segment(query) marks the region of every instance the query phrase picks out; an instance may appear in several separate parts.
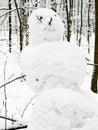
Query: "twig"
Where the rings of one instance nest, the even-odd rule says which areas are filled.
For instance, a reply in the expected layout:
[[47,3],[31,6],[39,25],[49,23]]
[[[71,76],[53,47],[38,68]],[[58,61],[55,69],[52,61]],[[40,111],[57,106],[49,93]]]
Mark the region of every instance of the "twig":
[[[6,15],[14,11],[17,11],[17,9],[14,9],[10,10],[9,12],[9,10],[3,14],[1,16],[0,14],[0,18],[1,18]],[[18,8],[18,9],[23,10],[22,8]]]
[[37,95],[35,95],[35,96],[31,98],[31,99],[25,107],[21,116],[22,118],[24,114],[24,113],[29,105],[32,101]]
[[4,86],[9,84],[17,80],[26,76],[27,75],[23,75],[21,76],[20,76],[12,80],[7,82],[4,84],[0,86],[0,88],[4,87]]
[[[29,127],[26,125],[22,126],[18,126],[6,129],[6,130],[12,130],[23,129]],[[1,129],[4,130],[5,130],[5,129]]]
[[4,24],[5,18],[6,20],[6,15],[5,15],[3,20],[1,21],[0,25]]
[[87,64],[87,65],[98,66],[98,64],[88,63]]
[[14,2],[16,9],[15,9],[17,12],[18,17],[20,25],[22,23],[21,20],[19,12],[18,4],[17,4],[16,0],[14,0]]
[[0,116],[1,119],[5,119],[13,122],[16,122],[16,120],[6,117],[2,116]]
[[0,10],[10,10],[7,8],[1,8]]
[[[6,130],[7,126],[7,119],[6,121],[7,115],[7,96],[6,89],[6,85],[4,85],[4,102],[5,114],[5,130]],[[6,81],[6,69],[7,61],[6,59],[4,66],[4,81]]]
[[[11,128],[5,128],[7,129],[6,130],[13,130],[22,129],[27,128],[27,125],[24,125],[20,124],[20,126],[14,126]],[[17,122],[17,120],[13,119],[7,117],[7,118],[3,116],[0,116],[1,119],[5,119],[13,122]],[[4,130],[6,129],[2,129],[3,130]]]
[[16,9],[12,9],[11,11],[7,11],[7,12],[1,15],[0,14],[0,18],[8,14],[13,11],[16,11]]

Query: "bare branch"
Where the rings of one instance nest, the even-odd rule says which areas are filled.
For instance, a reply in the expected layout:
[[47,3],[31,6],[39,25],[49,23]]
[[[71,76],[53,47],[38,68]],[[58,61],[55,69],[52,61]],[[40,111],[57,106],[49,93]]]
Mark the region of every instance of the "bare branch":
[[[7,128],[5,129],[7,130],[14,130],[27,128],[27,125],[23,125],[22,123],[19,123],[19,126],[12,126],[11,128]],[[7,117],[7,118],[3,116],[0,116],[1,119],[5,119],[13,122],[17,122],[17,120],[13,119]],[[2,130],[6,130],[4,129],[2,129]]]
[[98,64],[88,63],[87,64],[87,65],[98,66]]
[[0,16],[0,18],[8,14],[13,11],[16,11],[16,9],[11,9],[13,10],[8,11]]
[[23,75],[21,76],[20,76],[12,80],[7,82],[4,84],[0,86],[0,88],[4,87],[4,86],[9,84],[17,80],[25,77],[27,75]]
[[5,119],[13,122],[16,122],[16,120],[6,117],[2,116],[0,116],[1,119]]
[[7,8],[0,8],[0,10],[10,10]]
[[21,116],[22,118],[24,114],[24,113],[29,105],[32,101],[37,95],[35,95],[35,96],[31,98],[31,99],[25,107]]
[[[20,125],[22,126],[17,126],[10,128],[6,129],[7,130],[14,130],[27,128],[27,125]],[[5,130],[5,129],[1,129],[4,130]]]
[[18,17],[20,24],[22,23],[21,20],[19,12],[19,10],[16,0],[14,0],[15,5]]
[[[5,114],[5,130],[6,130],[7,126],[7,119],[6,121],[7,115],[7,97],[6,90],[6,86],[4,84],[4,102]],[[4,66],[4,81],[6,81],[6,71],[7,61],[6,59]]]
[[[18,11],[15,9],[11,9],[13,10],[8,11],[1,15],[0,14],[0,18],[1,18],[6,15],[14,11]],[[20,9],[22,10],[22,8],[17,8]]]

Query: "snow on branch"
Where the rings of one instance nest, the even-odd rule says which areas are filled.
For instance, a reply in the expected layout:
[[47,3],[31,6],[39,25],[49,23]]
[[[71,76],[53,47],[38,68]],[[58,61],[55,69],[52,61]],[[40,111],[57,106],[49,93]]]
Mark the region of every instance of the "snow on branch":
[[[20,129],[18,130],[26,128],[29,126],[20,124],[19,126],[14,126],[10,128],[7,128],[6,130],[17,130]],[[1,130],[5,130],[5,129],[1,129]]]
[[4,87],[4,86],[9,84],[17,80],[25,77],[27,75],[24,75],[20,76],[12,80],[7,82],[0,86],[0,88]]
[[[12,12],[15,11],[17,11],[17,9],[13,9],[9,11],[8,11],[1,15],[0,14],[0,18],[1,18],[6,15],[7,15]],[[22,8],[17,8],[20,9],[22,10]]]
[[0,10],[10,10],[7,8],[0,8]]
[[[5,116],[0,116],[1,119],[5,119],[11,121],[19,124],[14,126],[10,127],[12,128],[7,128],[5,129],[7,130],[14,130],[27,128],[27,125],[25,124],[19,123],[18,122],[17,120],[9,118],[3,117]],[[2,129],[2,130],[6,130],[4,129]]]
[[6,117],[2,116],[0,116],[1,119],[5,119],[13,122],[16,122],[16,120]]
[[98,64],[88,63],[87,64],[87,65],[98,66]]
[[[27,125],[20,125],[22,126],[18,126],[6,129],[7,130],[15,130],[27,128]],[[2,130],[4,130],[3,128]]]

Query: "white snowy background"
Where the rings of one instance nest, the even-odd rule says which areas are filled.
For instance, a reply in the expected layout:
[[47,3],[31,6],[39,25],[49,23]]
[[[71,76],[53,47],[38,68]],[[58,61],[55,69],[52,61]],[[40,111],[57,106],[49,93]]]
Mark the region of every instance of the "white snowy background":
[[[14,81],[8,84],[9,85],[1,86],[8,82],[19,77],[23,74],[21,67],[20,60],[20,54],[18,49],[19,47],[15,45],[15,47],[13,44],[13,50],[12,54],[8,52],[8,45],[7,45],[5,40],[2,40],[0,46],[0,95],[0,117],[5,117],[5,110],[7,107],[7,116],[8,118],[16,120],[16,123],[15,121],[7,120],[7,128],[15,127],[24,125],[24,126],[28,124],[30,120],[30,117],[32,108],[36,101],[36,93],[33,92],[25,80],[25,77]],[[63,88],[62,90],[57,89],[57,97],[60,97],[60,91],[62,91],[63,98],[66,100],[66,104],[65,101],[63,104],[68,106],[69,107],[73,107],[68,105],[68,101],[69,102],[77,101],[75,103],[76,107],[78,107],[81,114],[76,118],[78,119],[83,123],[82,127],[77,127],[75,128],[70,126],[68,120],[62,119],[63,117],[60,118],[56,117],[55,112],[52,116],[52,118],[50,114],[50,118],[51,120],[54,116],[55,118],[53,119],[59,119],[58,122],[60,122],[61,118],[64,122],[68,122],[67,123],[64,127],[65,128],[59,128],[56,130],[63,130],[66,128],[69,130],[98,130],[98,101],[97,103],[98,98],[96,94],[92,93],[90,88],[91,84],[91,79],[92,77],[93,67],[89,65],[88,66],[84,84],[82,86],[83,90],[82,94],[78,94],[77,92],[66,90],[67,95],[63,92]],[[89,60],[90,63],[93,63],[94,51],[94,34],[91,35],[90,41],[91,45],[90,54],[87,53],[87,38],[84,36],[82,39],[81,45],[84,52]],[[50,100],[46,95],[46,99],[43,99],[43,94],[40,95],[40,99],[38,103],[39,108],[37,108],[38,110],[43,106],[43,102],[46,102],[48,107],[51,107],[48,109],[55,107],[51,105],[51,99],[56,97],[53,96],[55,92],[55,90],[54,89],[51,95],[51,89],[48,94],[48,91],[45,95],[49,94],[51,96]],[[0,119],[0,129],[5,129],[5,119],[1,118]],[[9,35],[5,32],[1,32],[0,39],[5,39]],[[82,112],[87,113],[88,119],[82,120],[82,116]],[[71,42],[76,43],[77,43],[74,33],[71,38]],[[15,44],[17,40],[17,36],[13,33],[13,43],[14,45]],[[69,114],[70,112],[68,110],[65,112],[62,111],[62,115],[68,113],[71,118],[73,118],[73,115]],[[60,104],[61,104],[62,98],[62,97],[58,99],[60,101],[55,101],[55,104]],[[73,126],[77,125],[76,120],[74,124],[74,119],[71,120],[73,120]],[[85,106],[81,104],[85,101]],[[58,105],[57,108],[61,110],[63,106],[60,109]],[[88,109],[86,111],[85,109],[88,105]],[[52,123],[56,124],[56,120]],[[7,106],[5,107],[5,101]],[[74,107],[71,109],[75,109]],[[48,127],[47,129],[44,130],[48,130]]]

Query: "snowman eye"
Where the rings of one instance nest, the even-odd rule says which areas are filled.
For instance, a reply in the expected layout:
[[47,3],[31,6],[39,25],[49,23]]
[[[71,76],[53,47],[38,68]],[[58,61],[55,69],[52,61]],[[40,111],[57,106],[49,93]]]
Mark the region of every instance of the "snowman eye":
[[39,81],[38,77],[36,80],[37,81]]
[[51,25],[53,19],[52,18],[51,16],[50,19],[50,20],[48,24]]
[[41,16],[37,16],[36,14],[36,17],[38,20],[39,21],[42,23],[42,21],[43,17]]
[[40,17],[41,21],[43,18],[41,15]]

